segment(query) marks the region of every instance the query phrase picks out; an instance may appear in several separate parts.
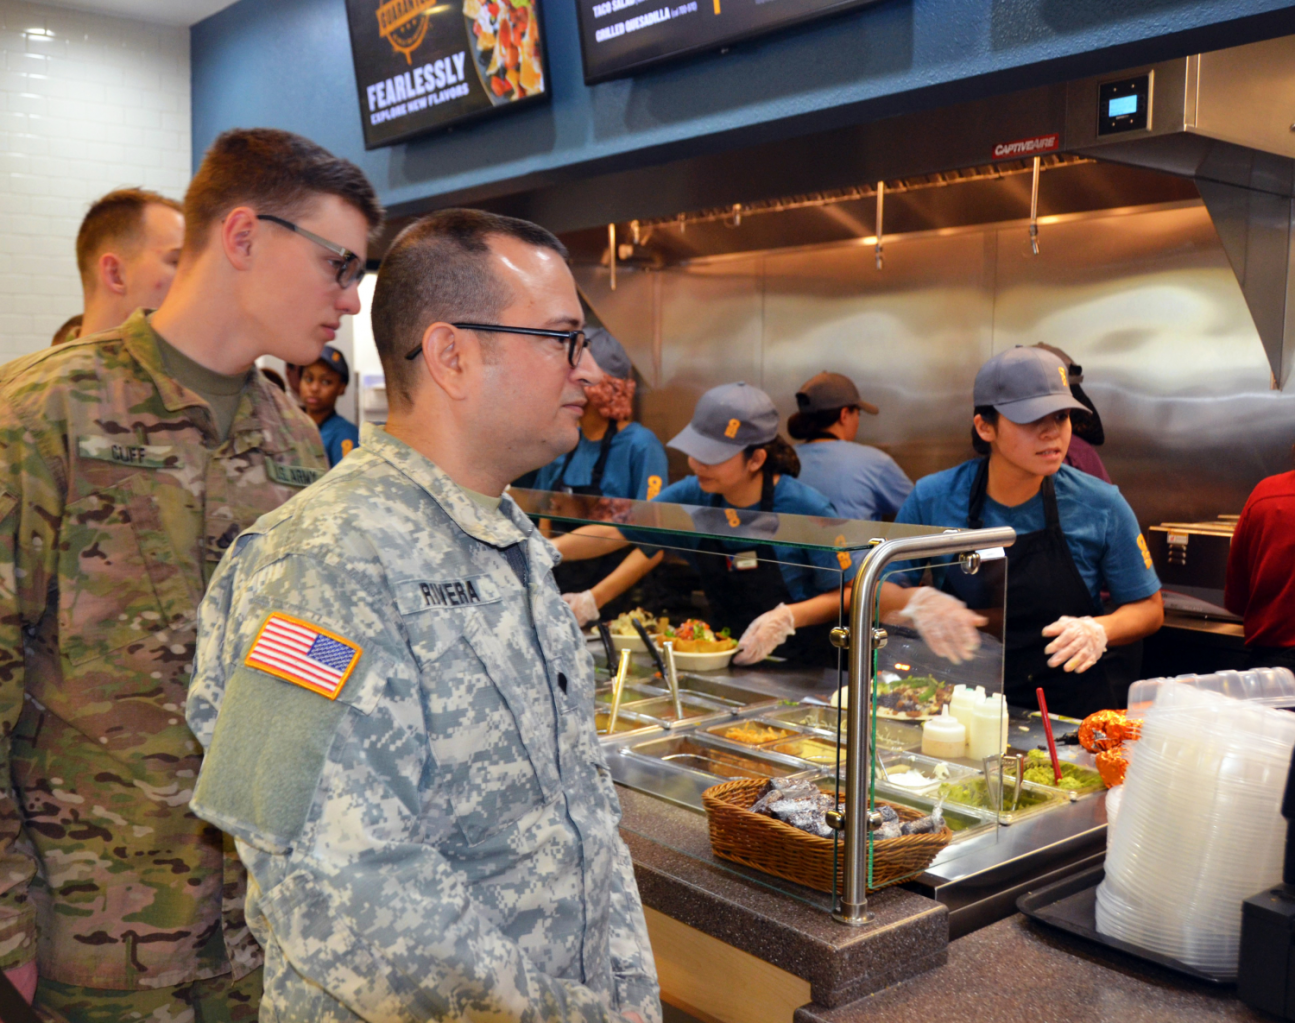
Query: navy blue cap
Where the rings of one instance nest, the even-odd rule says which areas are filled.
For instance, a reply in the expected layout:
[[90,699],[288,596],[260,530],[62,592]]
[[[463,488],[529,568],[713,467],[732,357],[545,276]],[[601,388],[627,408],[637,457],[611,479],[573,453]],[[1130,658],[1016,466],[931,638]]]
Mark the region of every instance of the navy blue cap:
[[322,361],[341,376],[343,384],[349,384],[349,368],[345,357],[341,351],[330,345],[325,345],[318,361]]

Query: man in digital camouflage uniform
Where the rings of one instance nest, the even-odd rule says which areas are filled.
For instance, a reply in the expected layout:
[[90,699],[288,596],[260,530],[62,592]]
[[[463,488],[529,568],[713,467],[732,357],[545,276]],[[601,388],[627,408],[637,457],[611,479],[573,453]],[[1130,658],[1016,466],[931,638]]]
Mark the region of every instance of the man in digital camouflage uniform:
[[[385,431],[366,424],[361,445],[324,480],[245,532],[223,562],[200,611],[199,655],[188,706],[189,723],[208,750],[193,800],[196,813],[232,834],[250,875],[247,921],[267,951],[262,1019],[280,1021],[431,1020],[658,1021],[661,1014],[655,970],[629,856],[618,835],[619,805],[594,729],[592,659],[551,575],[556,552],[503,492],[508,481],[574,447],[587,384],[599,374],[584,346],[582,308],[560,242],[533,223],[453,209],[411,225],[385,256],[374,299],[373,323],[392,410]],[[464,328],[463,323],[533,328],[533,334]]]
[[[208,153],[186,196],[187,233],[178,277],[156,314],[138,310],[120,327],[12,362],[0,372],[0,761],[6,781],[0,801],[0,969],[51,1018],[78,1021],[255,1019],[262,957],[242,918],[246,876],[228,839],[187,809],[202,753],[183,718],[195,647],[197,605],[225,550],[240,531],[323,474],[327,463],[314,425],[251,366],[263,352],[300,362],[313,361],[345,315],[359,310],[356,271],[381,212],[371,187],[356,167],[287,132],[253,131],[223,135]],[[329,249],[266,215],[341,243]]]

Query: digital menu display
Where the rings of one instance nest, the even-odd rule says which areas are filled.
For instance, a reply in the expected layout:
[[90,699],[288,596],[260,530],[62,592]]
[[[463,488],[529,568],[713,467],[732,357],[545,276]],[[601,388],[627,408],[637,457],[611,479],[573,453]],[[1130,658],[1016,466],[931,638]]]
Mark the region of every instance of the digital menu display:
[[544,98],[548,91],[539,0],[346,0],[347,11],[366,149],[389,145],[461,120],[512,108]]
[[576,0],[579,15],[585,78],[587,84],[634,73],[648,66],[688,54],[714,49],[803,21],[871,4],[879,0]]

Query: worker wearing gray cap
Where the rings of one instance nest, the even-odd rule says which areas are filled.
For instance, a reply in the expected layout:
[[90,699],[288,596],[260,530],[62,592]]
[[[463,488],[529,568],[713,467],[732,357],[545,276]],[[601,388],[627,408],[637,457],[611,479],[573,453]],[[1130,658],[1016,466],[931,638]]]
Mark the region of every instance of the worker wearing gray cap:
[[855,443],[862,412],[876,416],[879,411],[876,405],[863,401],[853,381],[838,373],[822,372],[806,382],[796,394],[798,410],[788,421],[788,432],[793,439],[805,441],[797,450],[801,465],[800,480],[828,497],[840,516],[853,519],[874,520],[894,515],[912,490],[912,481],[891,457],[877,448]]
[[[699,526],[699,535],[670,538],[698,573],[709,605],[708,622],[716,632],[727,628],[733,637],[740,637],[735,663],[752,664],[775,652],[804,666],[837,663],[827,632],[838,621],[842,567],[832,550],[806,551],[785,546],[753,547],[750,539],[709,539],[701,535],[716,530]],[[830,500],[795,479],[800,465],[794,448],[778,434],[779,414],[767,393],[741,381],[710,389],[697,403],[691,421],[668,445],[686,454],[693,474],[665,488],[655,500],[699,507],[693,518],[708,521],[721,511],[732,527],[740,525],[744,519],[735,512],[754,512],[762,522],[772,513],[836,517]],[[566,560],[578,560],[603,551],[607,543],[640,544],[610,577],[569,600],[583,625],[596,611],[651,569],[656,554],[651,537],[596,524],[557,539],[556,545]]]
[[[1004,688],[1009,703],[1033,708],[1038,686],[1045,690],[1049,711],[1078,717],[1121,704],[1106,675],[1107,647],[1132,643],[1156,631],[1164,621],[1160,585],[1134,513],[1116,487],[1064,464],[1071,436],[1070,410],[1084,407],[1071,395],[1065,362],[1040,348],[1015,347],[989,360],[977,374],[974,390],[973,444],[982,456],[920,480],[895,521],[949,528],[1013,527],[1018,539],[1008,550]],[[966,605],[985,609],[977,594],[978,578],[956,569],[937,571],[938,587],[917,586],[920,569],[907,573],[911,588],[883,583],[882,608],[884,620],[914,626],[935,653],[956,662],[971,656],[979,645],[977,626],[987,622]],[[1114,611],[1104,612],[1102,590],[1108,591]]]
[[[535,489],[583,496],[650,500],[663,490],[669,467],[664,447],[653,433],[632,419],[636,385],[631,358],[617,339],[603,327],[592,327],[587,333],[589,350],[602,376],[583,387],[587,401],[580,422],[580,437],[576,447],[540,470],[534,484]],[[573,602],[618,567],[626,555],[614,550],[599,557],[579,562],[565,562],[555,567],[554,574],[561,591]],[[601,609],[603,617],[613,618],[631,606],[628,594]],[[595,620],[599,609],[586,598],[582,608],[576,608],[577,616]]]

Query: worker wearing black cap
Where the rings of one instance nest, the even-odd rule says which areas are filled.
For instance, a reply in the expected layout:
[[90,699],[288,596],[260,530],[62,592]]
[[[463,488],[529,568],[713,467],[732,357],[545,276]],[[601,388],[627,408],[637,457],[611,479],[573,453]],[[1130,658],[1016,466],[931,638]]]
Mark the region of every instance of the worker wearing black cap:
[[[895,521],[958,529],[1009,526],[1017,531],[1017,542],[1008,549],[1004,687],[1009,704],[1033,707],[1036,687],[1043,686],[1051,712],[1077,716],[1121,704],[1106,675],[1107,647],[1130,644],[1156,631],[1164,621],[1160,585],[1134,514],[1117,488],[1063,463],[1071,437],[1070,411],[1084,407],[1071,395],[1065,362],[1040,348],[1016,347],[991,359],[978,371],[974,391],[973,443],[983,456],[920,480]],[[956,662],[972,655],[979,645],[978,625],[986,624],[959,597],[972,601],[975,577],[952,568],[938,573],[940,588],[884,584],[881,601],[884,620],[914,626],[934,652]],[[1101,594],[1105,588],[1115,609],[1104,614]],[[915,584],[920,571],[907,576]]]
[[911,480],[891,457],[877,448],[855,443],[862,413],[877,416],[879,407],[863,400],[854,382],[842,374],[823,371],[806,382],[796,394],[798,411],[789,418],[788,432],[793,439],[805,441],[797,450],[801,465],[800,480],[829,498],[840,516],[853,519],[876,520],[896,513],[913,488]]
[[[712,388],[699,399],[690,423],[669,444],[687,455],[693,474],[665,488],[655,499],[694,507],[697,535],[671,538],[701,576],[701,585],[710,606],[709,625],[740,638],[735,663],[754,664],[774,652],[805,665],[830,665],[837,661],[827,633],[839,616],[842,567],[836,554],[826,550],[805,551],[783,546],[753,550],[749,539],[710,539],[703,536],[726,532],[720,523],[751,526],[747,534],[778,525],[775,513],[836,517],[831,501],[795,478],[800,466],[794,449],[778,433],[779,414],[766,392],[742,382]],[[556,539],[556,545],[565,559],[577,560],[601,553],[608,545],[640,544],[613,574],[585,592],[563,594],[582,625],[599,617],[599,610],[649,571],[659,557],[650,537],[597,524]]]

